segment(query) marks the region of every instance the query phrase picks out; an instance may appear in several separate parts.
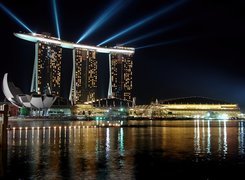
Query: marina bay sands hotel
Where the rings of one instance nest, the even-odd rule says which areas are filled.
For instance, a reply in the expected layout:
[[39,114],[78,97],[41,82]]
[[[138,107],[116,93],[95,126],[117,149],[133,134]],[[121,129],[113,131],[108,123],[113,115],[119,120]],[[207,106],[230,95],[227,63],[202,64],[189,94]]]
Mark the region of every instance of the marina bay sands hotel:
[[69,99],[73,105],[97,100],[98,99],[96,91],[98,87],[98,61],[96,58],[96,53],[107,53],[109,56],[109,76],[108,99],[113,97],[126,100],[132,100],[132,73],[133,63],[132,59],[135,49],[126,47],[117,47],[109,48],[97,46],[92,46],[73,43],[64,41],[54,37],[44,34],[35,34],[13,33],[17,37],[35,43],[35,56],[31,88],[31,92],[37,92],[39,95],[49,91],[52,95],[60,96],[61,74],[62,48],[67,48],[72,50],[73,66]]

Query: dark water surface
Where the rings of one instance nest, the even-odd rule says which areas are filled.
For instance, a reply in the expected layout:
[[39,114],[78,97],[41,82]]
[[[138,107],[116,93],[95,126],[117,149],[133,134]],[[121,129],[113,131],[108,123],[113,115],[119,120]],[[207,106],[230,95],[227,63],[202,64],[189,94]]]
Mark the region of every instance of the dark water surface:
[[87,127],[80,121],[65,121],[61,122],[55,121],[24,121],[10,122],[12,129],[8,131],[8,144],[6,168],[6,179],[128,179],[234,179],[244,179],[245,175],[245,121],[241,120],[221,121],[211,120],[195,120],[169,121],[165,120],[163,121],[128,121],[129,127]]

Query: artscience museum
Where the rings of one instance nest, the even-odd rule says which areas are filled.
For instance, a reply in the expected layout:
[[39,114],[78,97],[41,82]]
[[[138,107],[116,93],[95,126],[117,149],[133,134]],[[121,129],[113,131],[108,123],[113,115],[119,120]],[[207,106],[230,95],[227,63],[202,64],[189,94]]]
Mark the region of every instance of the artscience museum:
[[49,94],[45,94],[41,95],[34,92],[35,93],[27,94],[23,94],[23,92],[11,82],[8,81],[8,73],[5,73],[3,80],[2,89],[5,96],[12,104],[20,108],[20,107],[24,107],[39,110],[41,110],[50,108],[53,104],[57,97]]

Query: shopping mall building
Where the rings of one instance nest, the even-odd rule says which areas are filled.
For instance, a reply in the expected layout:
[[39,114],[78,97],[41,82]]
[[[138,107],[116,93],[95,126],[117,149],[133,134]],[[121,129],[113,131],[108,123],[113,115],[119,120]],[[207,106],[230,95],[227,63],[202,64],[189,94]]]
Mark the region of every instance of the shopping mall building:
[[149,105],[142,105],[136,106],[130,110],[130,116],[137,118],[153,118],[151,119],[160,118],[189,118],[194,119],[192,118],[207,119],[236,119],[241,117],[241,114],[239,106],[237,104],[225,102],[224,101],[207,98],[201,97],[186,97],[184,98],[180,98],[164,100],[158,102],[158,101]]

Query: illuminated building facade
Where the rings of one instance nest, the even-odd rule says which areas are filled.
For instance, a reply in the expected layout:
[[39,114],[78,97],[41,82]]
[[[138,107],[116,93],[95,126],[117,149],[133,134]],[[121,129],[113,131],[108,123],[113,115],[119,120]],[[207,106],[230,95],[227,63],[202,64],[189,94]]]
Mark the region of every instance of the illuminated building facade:
[[33,73],[32,80],[31,88],[31,92],[36,92],[39,94],[44,94],[46,93],[58,96],[60,95],[61,72],[61,64],[62,52],[62,48],[53,44],[46,42],[36,42],[35,47],[35,57]]
[[132,54],[113,53],[109,55],[109,66],[110,74],[109,83],[108,98],[110,97],[114,97],[123,99],[128,100],[132,100],[132,78],[133,74],[132,73],[133,63],[132,58]]
[[34,91],[40,94],[47,90],[51,91],[53,95],[60,95],[61,67],[61,60],[62,48],[71,49],[73,52],[73,67],[71,85],[69,99],[73,105],[97,100],[96,94],[98,73],[97,67],[98,65],[96,57],[96,53],[104,53],[109,54],[109,83],[108,98],[114,97],[126,100],[131,100],[132,82],[132,70],[133,64],[132,59],[135,49],[126,47],[115,47],[111,48],[96,46],[85,45],[61,40],[60,39],[43,34],[31,33],[27,34],[23,33],[14,33],[15,36],[21,39],[36,43],[35,58],[31,89],[32,93]]
[[72,78],[70,94],[70,98],[69,98],[72,102],[74,104],[87,102],[91,101],[95,101],[96,97],[97,81],[97,68],[96,51],[78,48],[74,48],[76,49],[73,49],[73,67]]
[[130,110],[130,115],[135,117],[152,118],[173,118],[178,119],[178,118],[207,119],[233,119],[240,118],[241,114],[240,108],[237,104],[229,103],[223,101],[206,98],[200,97],[189,97],[185,98],[179,98],[168,100],[160,101],[160,103],[154,103],[150,105],[144,105],[136,106]]

